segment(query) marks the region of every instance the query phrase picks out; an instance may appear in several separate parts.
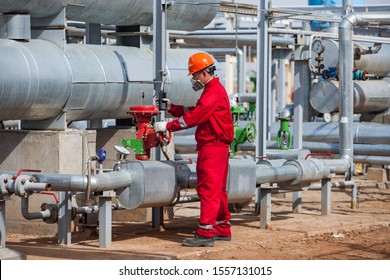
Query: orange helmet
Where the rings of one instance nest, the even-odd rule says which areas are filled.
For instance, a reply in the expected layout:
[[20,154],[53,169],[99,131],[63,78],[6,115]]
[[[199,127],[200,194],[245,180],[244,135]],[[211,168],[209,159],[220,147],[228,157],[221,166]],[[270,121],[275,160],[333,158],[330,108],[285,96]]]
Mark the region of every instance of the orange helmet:
[[191,75],[197,72],[207,68],[213,65],[215,63],[214,62],[211,56],[206,53],[202,52],[201,52],[193,54],[189,59],[188,64],[189,75]]

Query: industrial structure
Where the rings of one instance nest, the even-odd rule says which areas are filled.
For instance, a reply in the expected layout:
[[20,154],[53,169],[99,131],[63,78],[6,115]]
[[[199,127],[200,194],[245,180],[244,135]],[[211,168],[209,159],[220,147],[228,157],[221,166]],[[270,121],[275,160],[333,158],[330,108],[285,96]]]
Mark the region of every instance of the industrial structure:
[[[182,190],[195,188],[197,179],[195,168],[196,154],[192,129],[168,136],[155,132],[152,123],[168,116],[160,99],[168,96],[174,104],[194,105],[201,92],[194,92],[188,77],[187,65],[188,57],[199,50],[208,52],[214,56],[218,73],[231,87],[232,118],[235,122],[235,138],[231,148],[228,181],[229,203],[236,205],[256,198],[256,213],[260,215],[260,228],[267,229],[271,219],[271,193],[293,192],[293,211],[299,211],[301,192],[320,187],[322,215],[331,215],[331,187],[351,187],[351,207],[355,208],[358,190],[353,180],[354,164],[390,165],[390,46],[390,6],[353,6],[351,1],[345,0],[342,7],[320,6],[273,8],[266,0],[259,0],[258,6],[211,0],[190,1],[140,0],[103,0],[55,1],[5,0],[0,2],[0,119],[4,128],[0,133],[0,224],[1,258],[13,258],[15,254],[6,248],[6,225],[12,224],[12,232],[45,223],[58,234],[58,244],[71,244],[72,222],[76,217],[84,228],[98,225],[100,247],[111,247],[111,224],[114,210],[152,208],[152,225],[158,228],[163,222],[163,207],[196,200],[196,197],[181,197]],[[337,183],[331,180],[334,174],[343,175],[345,180]],[[28,223],[5,213],[19,213]],[[292,79],[288,77],[285,65],[289,65]],[[247,86],[251,81],[255,89],[251,93]],[[229,67],[232,57],[236,67]],[[248,76],[250,66],[254,72]]]

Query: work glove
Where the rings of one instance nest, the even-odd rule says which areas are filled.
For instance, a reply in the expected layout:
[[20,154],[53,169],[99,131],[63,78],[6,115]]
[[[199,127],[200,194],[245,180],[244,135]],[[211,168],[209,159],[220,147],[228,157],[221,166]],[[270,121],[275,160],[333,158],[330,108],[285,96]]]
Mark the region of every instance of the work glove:
[[162,98],[162,102],[165,103],[166,103],[166,108],[169,112],[171,106],[171,102],[170,99],[166,98]]
[[161,122],[157,122],[154,124],[154,128],[156,132],[163,132],[167,131],[166,125],[167,127],[167,122],[163,121],[159,121]]

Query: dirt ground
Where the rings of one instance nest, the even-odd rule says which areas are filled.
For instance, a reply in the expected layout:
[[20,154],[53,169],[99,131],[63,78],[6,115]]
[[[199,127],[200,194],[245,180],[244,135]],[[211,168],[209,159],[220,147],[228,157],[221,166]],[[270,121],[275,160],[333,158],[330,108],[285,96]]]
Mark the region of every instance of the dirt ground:
[[321,216],[321,191],[306,191],[302,193],[302,211],[297,214],[291,212],[291,193],[272,195],[272,217],[270,229],[259,229],[259,217],[255,215],[253,201],[239,213],[232,213],[232,224],[233,240],[229,242],[216,242],[214,247],[204,248],[189,248],[181,246],[181,239],[192,236],[192,231],[196,228],[199,211],[199,202],[174,206],[174,218],[165,222],[165,229],[153,229],[150,223],[114,223],[112,248],[107,249],[99,248],[98,238],[87,239],[81,234],[73,234],[73,244],[68,246],[60,246],[56,244],[56,238],[11,235],[7,236],[7,247],[26,254],[28,260],[45,260],[49,259],[68,260],[148,260],[165,259],[196,260],[253,260],[257,259],[274,260],[390,260],[390,189],[377,187],[376,183],[360,178],[356,180],[359,188],[359,208],[351,209],[350,188],[332,190],[332,214],[328,216]]

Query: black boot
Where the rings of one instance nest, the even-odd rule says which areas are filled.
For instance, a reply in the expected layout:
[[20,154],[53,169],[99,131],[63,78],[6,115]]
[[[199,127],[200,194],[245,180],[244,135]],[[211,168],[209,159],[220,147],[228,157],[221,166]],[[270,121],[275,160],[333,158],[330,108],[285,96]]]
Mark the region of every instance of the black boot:
[[231,236],[221,236],[217,234],[215,235],[214,236],[214,240],[217,241],[231,241]]
[[196,234],[195,235],[193,238],[187,238],[182,241],[182,245],[188,247],[213,247],[214,245],[214,238],[209,238]]

